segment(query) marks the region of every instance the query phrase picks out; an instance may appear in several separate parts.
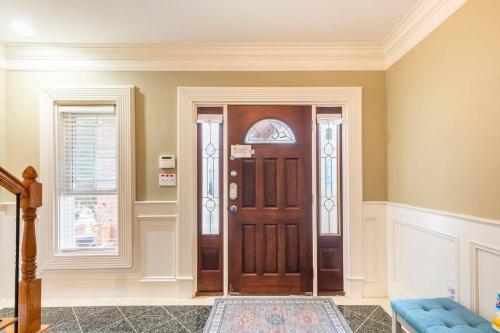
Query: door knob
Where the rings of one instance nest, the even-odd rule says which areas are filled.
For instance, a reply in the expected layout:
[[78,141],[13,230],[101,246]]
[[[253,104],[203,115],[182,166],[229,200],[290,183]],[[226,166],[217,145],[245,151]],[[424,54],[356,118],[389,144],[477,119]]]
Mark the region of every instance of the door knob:
[[233,213],[233,214],[237,212],[238,210],[237,206],[236,205],[232,205],[230,208],[231,213]]

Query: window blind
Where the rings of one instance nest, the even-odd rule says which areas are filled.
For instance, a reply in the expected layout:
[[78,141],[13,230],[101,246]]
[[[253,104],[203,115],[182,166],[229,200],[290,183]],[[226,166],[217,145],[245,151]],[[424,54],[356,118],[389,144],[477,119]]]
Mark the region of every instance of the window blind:
[[101,106],[79,105],[77,106],[62,106],[58,107],[59,119],[58,154],[59,213],[58,218],[59,250],[64,251],[117,250],[118,238],[118,196],[117,189],[118,143],[117,116],[114,106]]

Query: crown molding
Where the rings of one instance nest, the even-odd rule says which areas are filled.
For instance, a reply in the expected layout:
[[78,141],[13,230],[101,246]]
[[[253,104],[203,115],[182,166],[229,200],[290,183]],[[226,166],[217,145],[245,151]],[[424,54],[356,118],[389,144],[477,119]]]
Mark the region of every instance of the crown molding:
[[388,69],[469,0],[420,0],[398,24],[390,34],[381,43],[248,43],[166,44],[56,44],[12,43],[0,44],[0,67],[10,70],[57,71],[81,70],[110,71],[339,71],[384,70]]
[[8,70],[94,70],[119,71],[123,70],[142,71],[286,71],[361,70],[384,70],[383,46],[379,43],[359,44],[179,44],[175,45],[159,44],[37,44],[9,43],[6,45],[7,65]]
[[469,0],[420,0],[409,12],[386,38],[383,43],[384,47],[385,61],[385,69],[389,68],[413,48]]

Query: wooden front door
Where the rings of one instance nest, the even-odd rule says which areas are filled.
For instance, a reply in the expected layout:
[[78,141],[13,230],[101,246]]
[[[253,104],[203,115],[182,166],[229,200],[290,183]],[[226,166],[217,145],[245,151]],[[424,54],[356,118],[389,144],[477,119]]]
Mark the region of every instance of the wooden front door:
[[228,156],[228,176],[229,192],[228,204],[229,274],[229,293],[303,293],[312,291],[312,214],[311,110],[311,106],[263,106],[237,105],[228,107],[228,152],[231,156],[231,145],[250,145],[254,153],[249,157]]

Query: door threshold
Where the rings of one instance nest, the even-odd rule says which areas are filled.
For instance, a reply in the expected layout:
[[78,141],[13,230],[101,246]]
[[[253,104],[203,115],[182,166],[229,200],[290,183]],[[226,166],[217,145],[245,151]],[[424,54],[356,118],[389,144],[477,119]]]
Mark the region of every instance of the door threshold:
[[345,296],[345,291],[318,291],[318,296]]
[[269,297],[276,296],[284,297],[303,296],[313,296],[313,292],[307,292],[287,293],[261,293],[241,292],[231,292],[230,291],[229,296],[271,296]]

